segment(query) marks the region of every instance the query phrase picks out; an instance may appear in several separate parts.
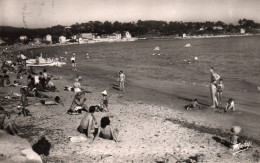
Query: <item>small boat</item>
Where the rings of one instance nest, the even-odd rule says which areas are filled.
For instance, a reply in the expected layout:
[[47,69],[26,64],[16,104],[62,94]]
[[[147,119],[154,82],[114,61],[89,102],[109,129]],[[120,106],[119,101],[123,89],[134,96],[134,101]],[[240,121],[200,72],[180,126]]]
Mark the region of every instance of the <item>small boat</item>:
[[36,58],[37,59],[30,59],[26,60],[26,65],[29,66],[61,66],[66,64],[67,63],[63,62],[58,61],[57,57],[56,59],[48,58],[46,59],[42,57],[42,54],[41,56]]
[[153,49],[157,51],[160,50],[159,46],[157,46]]
[[192,44],[188,43],[183,47],[191,47],[191,45]]

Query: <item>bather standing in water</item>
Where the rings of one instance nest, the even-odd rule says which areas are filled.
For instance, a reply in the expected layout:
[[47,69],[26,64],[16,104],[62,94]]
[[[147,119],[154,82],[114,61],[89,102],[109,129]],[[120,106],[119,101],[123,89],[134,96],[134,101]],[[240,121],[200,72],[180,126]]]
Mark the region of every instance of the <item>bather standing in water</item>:
[[211,75],[210,89],[211,95],[212,104],[211,106],[212,108],[216,108],[218,107],[218,103],[216,95],[217,93],[216,83],[217,85],[219,78],[220,80],[220,76],[216,73],[214,72],[214,68],[212,67],[210,67],[209,71]]

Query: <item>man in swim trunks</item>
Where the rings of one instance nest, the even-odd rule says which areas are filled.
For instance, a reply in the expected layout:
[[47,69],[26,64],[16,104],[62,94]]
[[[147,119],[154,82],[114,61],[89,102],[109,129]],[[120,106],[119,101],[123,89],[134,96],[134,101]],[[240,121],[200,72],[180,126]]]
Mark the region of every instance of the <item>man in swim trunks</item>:
[[95,107],[90,107],[89,109],[89,113],[86,113],[82,119],[81,120],[79,127],[77,129],[80,133],[85,134],[88,138],[93,137],[94,132],[95,134],[95,129],[96,119],[94,115],[95,109]]

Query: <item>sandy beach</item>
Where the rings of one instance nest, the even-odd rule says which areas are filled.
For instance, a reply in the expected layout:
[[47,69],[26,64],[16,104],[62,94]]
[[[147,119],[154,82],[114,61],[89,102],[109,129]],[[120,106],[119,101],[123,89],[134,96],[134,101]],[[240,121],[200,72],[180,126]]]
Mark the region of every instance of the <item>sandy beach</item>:
[[[113,82],[108,84],[106,79],[90,75],[94,71],[85,71],[88,73],[83,76],[83,86],[92,93],[86,94],[88,106],[99,104],[101,96],[100,92],[107,88],[109,95],[109,113],[98,112],[94,114],[99,118],[106,115],[110,116],[112,125],[120,131],[120,139],[123,141],[118,143],[112,141],[99,139],[93,143],[89,140],[76,143],[71,142],[69,136],[81,136],[76,130],[83,115],[68,115],[66,112],[70,105],[74,93],[62,90],[64,86],[71,85],[74,77],[69,70],[70,66],[62,68],[48,68],[49,74],[61,77],[63,79],[54,81],[60,92],[52,93],[48,93],[51,95],[59,95],[62,99],[64,105],[50,106],[36,106],[32,105],[40,99],[30,98],[30,105],[28,108],[32,114],[32,117],[17,117],[16,101],[10,105],[7,100],[5,108],[12,113],[12,118],[20,127],[24,135],[21,137],[28,138],[37,135],[42,132],[52,140],[52,147],[49,156],[42,156],[43,162],[165,162],[169,159],[169,162],[179,161],[180,162],[196,162],[196,156],[201,154],[205,155],[204,161],[209,162],[252,162],[254,150],[259,150],[259,146],[254,143],[253,148],[234,156],[232,154],[233,151],[220,142],[220,140],[228,140],[228,133],[229,125],[225,126],[218,126],[217,119],[212,119],[210,124],[199,115],[184,111],[178,107],[183,106],[183,101],[179,99],[172,101],[176,107],[171,108],[161,105],[166,99],[162,101],[158,100],[154,103],[146,101],[146,99],[138,100],[134,97],[134,92],[128,90],[125,94],[120,94],[110,86]],[[16,92],[20,89],[16,87],[14,88],[1,88],[2,95],[6,95],[9,92]],[[207,116],[211,114],[218,114],[213,111],[207,109],[203,111]],[[147,93],[143,92],[142,96]],[[41,68],[36,70],[41,71]]]

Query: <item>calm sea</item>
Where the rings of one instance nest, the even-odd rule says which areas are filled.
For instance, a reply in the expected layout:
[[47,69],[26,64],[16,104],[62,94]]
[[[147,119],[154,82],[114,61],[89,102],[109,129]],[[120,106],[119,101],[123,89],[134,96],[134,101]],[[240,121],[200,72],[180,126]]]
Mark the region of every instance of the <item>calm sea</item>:
[[[105,65],[115,71],[122,69],[126,71],[129,76],[135,77],[135,82],[149,80],[154,80],[155,84],[154,89],[168,93],[183,94],[183,97],[192,99],[194,96],[205,101],[210,101],[208,98],[209,92],[201,92],[193,93],[188,89],[171,90],[175,83],[181,83],[188,86],[195,87],[200,87],[208,91],[210,76],[208,70],[209,66],[213,66],[218,74],[223,78],[225,87],[224,94],[225,103],[228,98],[234,98],[240,109],[253,113],[260,114],[259,108],[260,104],[260,92],[257,88],[260,84],[260,36],[246,36],[244,37],[216,38],[194,39],[161,39],[141,40],[134,42],[108,43],[87,44],[79,45],[60,46],[45,48],[35,49],[33,54],[41,54],[51,56],[51,55],[64,56],[64,52],[68,50],[67,59],[72,53],[76,53],[79,65],[83,65],[89,62]],[[90,56],[91,60],[85,60],[87,52]],[[161,50],[153,50],[158,46]],[[190,47],[185,47],[186,44],[190,44]],[[164,87],[159,86],[164,83]]]

